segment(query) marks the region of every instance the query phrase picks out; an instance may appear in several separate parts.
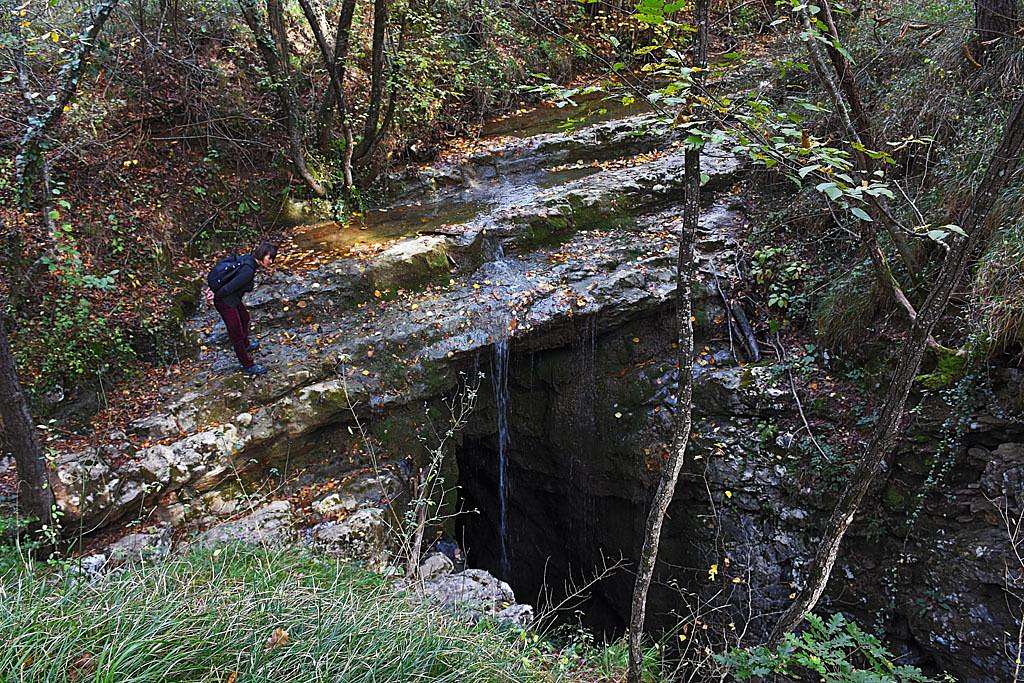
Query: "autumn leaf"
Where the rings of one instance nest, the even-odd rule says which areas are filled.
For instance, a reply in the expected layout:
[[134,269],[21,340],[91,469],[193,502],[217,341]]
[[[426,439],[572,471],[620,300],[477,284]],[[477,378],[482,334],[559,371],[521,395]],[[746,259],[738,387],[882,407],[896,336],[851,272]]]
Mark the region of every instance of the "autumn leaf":
[[715,580],[718,573],[718,564],[716,563],[710,566],[708,573],[710,580]]
[[276,627],[266,642],[266,647],[271,650],[279,647],[288,645],[290,641],[288,632],[280,627]]

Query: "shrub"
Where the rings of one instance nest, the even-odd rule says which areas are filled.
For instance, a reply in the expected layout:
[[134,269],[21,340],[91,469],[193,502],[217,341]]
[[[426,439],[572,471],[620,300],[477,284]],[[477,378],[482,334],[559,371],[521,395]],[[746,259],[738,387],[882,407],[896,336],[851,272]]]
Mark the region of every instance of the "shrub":
[[50,392],[62,393],[84,386],[94,387],[120,378],[136,357],[128,331],[107,315],[98,313],[88,299],[78,297],[72,292],[45,296],[39,315],[17,330],[13,346],[19,367],[26,369],[25,380],[35,398]]
[[776,674],[801,680],[821,680],[833,682],[886,683],[923,683],[932,680],[921,673],[917,668],[895,664],[891,653],[885,649],[876,637],[863,631],[856,623],[848,622],[841,613],[837,613],[827,622],[813,613],[807,617],[807,629],[800,635],[786,634],[784,641],[774,650],[764,646],[748,649],[737,649],[717,658],[740,682]]

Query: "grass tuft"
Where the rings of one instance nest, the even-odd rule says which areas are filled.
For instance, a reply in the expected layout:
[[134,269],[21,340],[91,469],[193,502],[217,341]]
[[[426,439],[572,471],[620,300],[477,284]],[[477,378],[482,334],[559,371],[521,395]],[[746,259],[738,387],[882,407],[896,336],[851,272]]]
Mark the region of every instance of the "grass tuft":
[[198,551],[163,563],[124,570],[92,584],[63,572],[32,570],[16,563],[0,564],[0,631],[6,635],[0,649],[0,681],[128,681],[137,682],[354,681],[514,681],[551,680],[550,672],[531,658],[530,640],[486,622],[471,626],[437,610],[413,604],[395,593],[379,577],[358,568],[293,549],[274,551],[231,546],[217,551]]
[[877,280],[867,265],[856,268],[836,279],[829,287],[822,297],[816,311],[816,319],[819,338],[827,348],[846,353],[854,351],[870,336],[872,323],[884,310],[888,301],[887,294],[879,291]]
[[1024,344],[1024,221],[1019,220],[1000,228],[980,261],[974,282],[974,299],[979,307],[983,328],[987,333],[990,349],[993,353],[1006,351]]

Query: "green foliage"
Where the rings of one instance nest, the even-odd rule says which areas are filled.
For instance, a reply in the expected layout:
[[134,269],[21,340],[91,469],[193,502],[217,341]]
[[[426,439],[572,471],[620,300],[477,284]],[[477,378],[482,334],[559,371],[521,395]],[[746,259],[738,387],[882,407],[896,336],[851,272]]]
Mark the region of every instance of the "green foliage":
[[794,257],[787,247],[767,246],[754,252],[751,264],[751,273],[758,284],[764,289],[768,308],[784,316],[798,299],[798,290],[807,267],[806,263]]
[[488,109],[507,107],[513,100],[530,64],[547,57],[536,50],[536,43],[511,15],[497,6],[486,4],[473,6],[471,13],[463,3],[446,0],[429,6],[410,3],[404,9],[410,38],[404,50],[396,56],[396,66],[401,82],[395,134],[402,143],[423,139],[429,140],[444,128],[464,128],[467,116],[476,117]]
[[136,357],[128,331],[124,327],[107,316],[97,313],[88,299],[80,297],[73,291],[44,296],[39,314],[20,326],[13,335],[13,348],[19,367],[25,369],[25,381],[36,398],[54,389],[65,391],[82,386],[93,386],[122,377]]
[[940,350],[935,369],[932,372],[920,375],[916,378],[926,389],[937,390],[949,387],[963,377],[968,359],[967,355],[958,355],[951,350]]
[[0,648],[0,670],[23,680],[120,680],[173,682],[220,681],[320,681],[367,680],[402,683],[412,680],[453,681],[567,680],[548,671],[551,662],[539,652],[534,641],[485,621],[474,627],[428,605],[417,605],[396,594],[381,578],[352,566],[291,549],[280,551],[230,547],[214,551],[200,551],[157,565],[135,566],[91,584],[74,574],[74,565],[61,572],[33,570],[16,561],[0,563],[0,630],[7,636]]
[[829,683],[924,683],[931,680],[914,667],[897,665],[893,660],[893,655],[872,635],[863,631],[856,623],[848,622],[841,613],[835,613],[827,623],[815,614],[807,615],[807,629],[799,636],[787,634],[781,644],[774,650],[761,646],[749,649],[736,649],[717,658],[738,681],[746,681],[775,674],[802,680],[809,677]]

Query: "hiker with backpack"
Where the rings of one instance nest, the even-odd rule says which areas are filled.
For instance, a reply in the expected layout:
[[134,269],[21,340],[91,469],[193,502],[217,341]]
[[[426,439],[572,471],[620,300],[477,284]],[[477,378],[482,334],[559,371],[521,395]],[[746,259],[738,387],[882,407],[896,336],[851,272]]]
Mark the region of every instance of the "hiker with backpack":
[[259,376],[268,372],[265,367],[254,362],[251,353],[259,348],[259,341],[249,339],[250,325],[250,316],[242,300],[244,294],[253,290],[256,272],[261,268],[271,269],[277,254],[277,246],[263,240],[250,254],[240,256],[231,255],[219,260],[207,277],[208,289],[205,296],[208,303],[213,304],[223,320],[233,347],[243,372],[251,376]]

